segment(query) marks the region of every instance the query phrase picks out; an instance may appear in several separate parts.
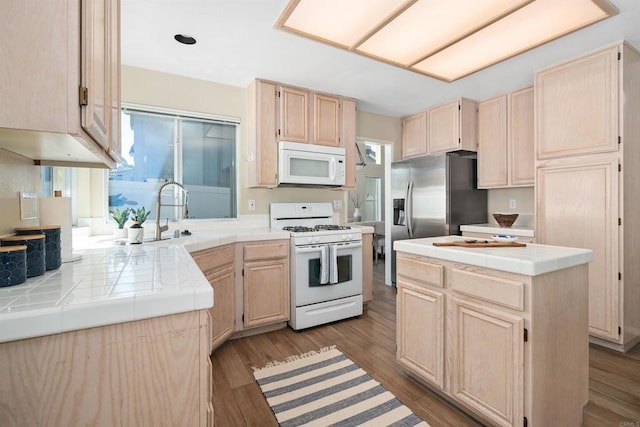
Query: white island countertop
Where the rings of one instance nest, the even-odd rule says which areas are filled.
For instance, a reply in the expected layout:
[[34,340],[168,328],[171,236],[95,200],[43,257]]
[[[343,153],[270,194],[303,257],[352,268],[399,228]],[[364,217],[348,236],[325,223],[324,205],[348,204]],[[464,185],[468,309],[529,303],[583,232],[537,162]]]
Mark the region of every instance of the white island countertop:
[[144,243],[140,245],[118,245],[112,236],[98,236],[87,239],[86,246],[77,251],[83,256],[79,261],[63,264],[59,269],[47,272],[41,276],[30,278],[23,284],[0,288],[0,343],[156,317],[209,308],[213,306],[214,296],[211,286],[189,253],[236,242],[284,239],[289,239],[290,232],[265,228],[243,228],[226,231],[212,231],[196,230],[191,236]]
[[442,236],[429,238],[402,240],[394,242],[394,250],[401,252],[429,257],[472,265],[530,276],[534,276],[587,263],[592,260],[592,250],[526,243],[526,247],[484,247],[476,248],[447,246],[443,247],[432,246],[434,242],[442,242],[463,241],[469,239],[458,236]]

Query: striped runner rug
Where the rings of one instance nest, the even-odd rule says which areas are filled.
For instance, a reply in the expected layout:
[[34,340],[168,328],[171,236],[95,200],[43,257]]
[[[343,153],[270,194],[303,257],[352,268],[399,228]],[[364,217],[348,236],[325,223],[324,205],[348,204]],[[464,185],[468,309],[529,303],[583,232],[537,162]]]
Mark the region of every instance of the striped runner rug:
[[263,368],[254,369],[254,376],[278,421],[281,426],[389,426],[429,426],[426,422],[417,417],[393,395],[341,352],[333,346],[321,350],[290,357],[284,362],[272,362]]

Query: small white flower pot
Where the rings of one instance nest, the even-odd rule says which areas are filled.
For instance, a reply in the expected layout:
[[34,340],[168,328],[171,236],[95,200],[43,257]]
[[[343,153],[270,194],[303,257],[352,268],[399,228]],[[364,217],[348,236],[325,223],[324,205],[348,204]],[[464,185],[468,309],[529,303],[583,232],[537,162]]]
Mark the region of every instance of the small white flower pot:
[[142,227],[138,228],[129,228],[128,231],[128,240],[130,244],[139,244],[143,242],[144,234],[144,229],[145,228]]

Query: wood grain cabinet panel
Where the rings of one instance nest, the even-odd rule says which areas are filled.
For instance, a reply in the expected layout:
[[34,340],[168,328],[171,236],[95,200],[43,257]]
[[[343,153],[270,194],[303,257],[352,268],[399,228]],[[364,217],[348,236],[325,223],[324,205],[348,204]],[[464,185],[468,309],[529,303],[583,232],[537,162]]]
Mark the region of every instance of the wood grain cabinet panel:
[[[38,161],[114,167],[120,155],[120,0],[79,1],[53,0],[45,3],[9,0],[3,3],[3,12],[0,21],[0,39],[5,40],[2,44],[3,60],[0,66],[0,81],[3,91],[0,101],[0,147]],[[14,36],[18,31],[24,35],[18,38]]]
[[427,121],[426,125],[427,133],[427,153],[439,153],[460,150],[477,151],[477,119],[478,111],[477,102],[464,98],[446,104],[431,108],[427,110]]
[[422,378],[430,382],[440,389],[444,389],[444,293],[420,287],[399,279],[397,289],[397,317],[396,326],[397,360]]
[[619,243],[617,207],[618,203],[618,159],[610,156],[607,158],[592,158],[552,165],[541,165],[537,170],[538,199],[537,213],[538,217],[536,230],[538,241],[553,245],[587,248],[594,251],[593,259],[589,266],[589,330],[591,334],[607,339],[618,340],[619,313],[618,298],[618,253]]
[[290,318],[289,240],[248,243],[244,245],[243,282],[243,328],[251,328],[286,321]]
[[214,290],[214,306],[209,309],[212,320],[211,341],[211,352],[226,340],[234,333],[235,313],[235,253],[234,244],[195,252],[192,256]]
[[593,249],[593,259],[589,268],[589,320],[591,341],[621,351],[628,350],[640,341],[640,264],[637,260],[640,238],[640,199],[636,196],[640,173],[640,121],[636,120],[640,113],[640,52],[625,43],[617,43],[541,71],[535,76],[536,176],[536,218],[537,242]]
[[256,79],[247,89],[248,112],[247,117],[248,151],[249,162],[248,175],[249,187],[275,187],[277,183],[277,160],[278,156],[277,121],[277,89],[276,84]]
[[317,93],[313,93],[313,101],[313,143],[321,145],[334,146],[336,147],[340,145],[340,98],[334,96]]
[[507,426],[522,425],[523,416],[524,384],[523,378],[524,362],[523,318],[477,305],[454,298],[452,302],[453,312],[453,345],[452,394],[454,398],[473,408],[498,425]]
[[280,119],[279,140],[288,141],[310,143],[309,134],[309,92],[305,90],[284,86],[279,86],[280,110],[279,121]]
[[417,114],[407,117],[402,120],[402,157],[405,158],[426,154],[427,150],[426,134],[427,120],[425,111]]
[[618,120],[619,90],[619,46],[614,46],[537,73],[535,79],[537,145],[537,159],[543,159],[593,153],[618,151]]
[[534,186],[534,167],[535,163],[533,142],[534,138],[533,121],[533,88],[529,87],[511,93],[502,95],[480,102],[478,108],[478,188],[500,188],[526,186]]

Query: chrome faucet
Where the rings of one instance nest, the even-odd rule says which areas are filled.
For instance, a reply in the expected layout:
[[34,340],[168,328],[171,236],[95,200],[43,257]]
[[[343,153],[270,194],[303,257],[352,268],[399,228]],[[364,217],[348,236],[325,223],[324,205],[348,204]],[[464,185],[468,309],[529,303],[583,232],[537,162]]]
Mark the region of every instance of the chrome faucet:
[[[155,240],[161,240],[161,236],[162,232],[168,230],[168,217],[164,226],[160,226],[160,211],[162,206],[183,207],[183,219],[188,218],[188,207],[189,191],[181,184],[175,181],[171,180],[166,180],[160,187],[158,191],[157,201],[156,206],[156,223]],[[183,204],[167,204],[163,205],[161,199],[161,194],[165,187],[170,185],[174,185],[180,188],[184,194]]]

